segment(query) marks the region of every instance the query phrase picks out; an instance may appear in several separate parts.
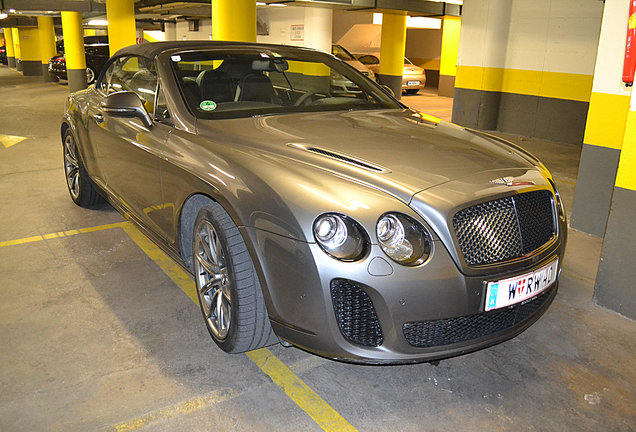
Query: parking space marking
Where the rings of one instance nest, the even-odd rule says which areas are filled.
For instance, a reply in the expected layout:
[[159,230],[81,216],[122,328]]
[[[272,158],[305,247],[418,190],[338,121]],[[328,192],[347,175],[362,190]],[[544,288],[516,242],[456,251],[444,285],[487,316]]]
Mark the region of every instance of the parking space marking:
[[3,147],[8,148],[23,141],[27,139],[27,137],[17,136],[10,135],[0,134],[0,142],[5,146]]
[[153,423],[159,422],[175,418],[181,415],[187,415],[200,410],[211,406],[234,398],[241,395],[232,389],[223,389],[214,391],[207,395],[194,398],[176,405],[157,410],[136,418],[115,425],[107,430],[110,432],[131,432],[140,430],[148,426]]
[[266,348],[263,348],[246,353],[249,358],[255,363],[298,405],[325,431],[330,432],[334,431],[343,432],[353,432],[357,430],[328,404],[314,391],[301,380],[281,361]]
[[[308,386],[271,352],[266,347],[246,353],[248,357],[264,372],[304,411],[324,430],[328,432],[341,432],[348,431],[353,432],[357,430],[314,391]],[[166,274],[190,299],[198,305],[198,300],[194,281],[187,273],[132,224],[128,224],[122,227],[130,237]]]
[[0,248],[4,247],[17,245],[35,242],[72,236],[79,234],[88,233],[112,229],[115,228],[123,228],[128,225],[132,224],[129,222],[120,222],[116,223],[103,225],[57,232],[11,240],[5,241],[0,241]]

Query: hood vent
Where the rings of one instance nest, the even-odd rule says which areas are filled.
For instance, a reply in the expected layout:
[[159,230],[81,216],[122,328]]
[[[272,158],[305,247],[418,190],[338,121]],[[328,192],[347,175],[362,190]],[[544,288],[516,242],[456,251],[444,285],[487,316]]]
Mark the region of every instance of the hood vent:
[[390,173],[391,170],[368,161],[357,158],[352,156],[346,155],[315,147],[311,147],[299,144],[290,143],[289,146],[315,153],[350,164],[370,171],[382,173]]

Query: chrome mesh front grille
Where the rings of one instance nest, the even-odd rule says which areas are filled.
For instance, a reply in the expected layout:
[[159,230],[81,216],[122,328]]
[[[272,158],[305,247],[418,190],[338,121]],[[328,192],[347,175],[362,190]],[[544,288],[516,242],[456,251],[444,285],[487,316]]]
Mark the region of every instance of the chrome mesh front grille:
[[458,243],[465,261],[469,265],[482,265],[496,263],[521,257],[532,252],[548,242],[555,236],[556,230],[554,213],[553,196],[549,190],[538,190],[482,203],[462,210],[455,214],[452,221]]

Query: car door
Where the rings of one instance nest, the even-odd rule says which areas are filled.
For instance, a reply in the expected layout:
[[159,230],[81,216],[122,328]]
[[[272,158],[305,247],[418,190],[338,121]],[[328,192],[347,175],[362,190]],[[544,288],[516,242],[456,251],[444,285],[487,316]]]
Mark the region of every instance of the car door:
[[89,139],[96,150],[98,170],[108,192],[123,206],[133,214],[143,225],[165,238],[166,234],[157,222],[154,211],[161,206],[160,163],[163,148],[172,127],[154,120],[148,128],[139,118],[124,118],[108,115],[101,106],[110,93],[124,91],[133,92],[140,98],[149,115],[154,119],[158,79],[153,60],[135,56],[123,56],[111,62],[99,89],[102,97],[94,98],[89,108],[88,125]]

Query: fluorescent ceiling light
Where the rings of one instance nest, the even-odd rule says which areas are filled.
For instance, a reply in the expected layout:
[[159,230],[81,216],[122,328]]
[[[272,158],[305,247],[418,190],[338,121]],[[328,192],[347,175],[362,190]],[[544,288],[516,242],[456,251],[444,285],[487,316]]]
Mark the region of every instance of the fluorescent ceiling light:
[[286,4],[276,3],[269,3],[268,6],[274,6],[283,7],[287,6]]
[[256,2],[256,6],[263,6],[267,4],[263,2]]
[[92,19],[87,22],[87,25],[94,26],[106,26],[108,25],[108,21],[107,20],[99,19]]
[[15,13],[16,11],[16,10],[12,8],[13,9],[9,9],[9,13]]
[[[407,28],[432,29],[441,29],[441,19],[437,18],[423,17],[415,17],[407,16],[406,24]],[[382,13],[373,13],[373,24],[382,24]]]
[[8,17],[9,16],[5,13],[0,13],[0,19],[4,19]]

